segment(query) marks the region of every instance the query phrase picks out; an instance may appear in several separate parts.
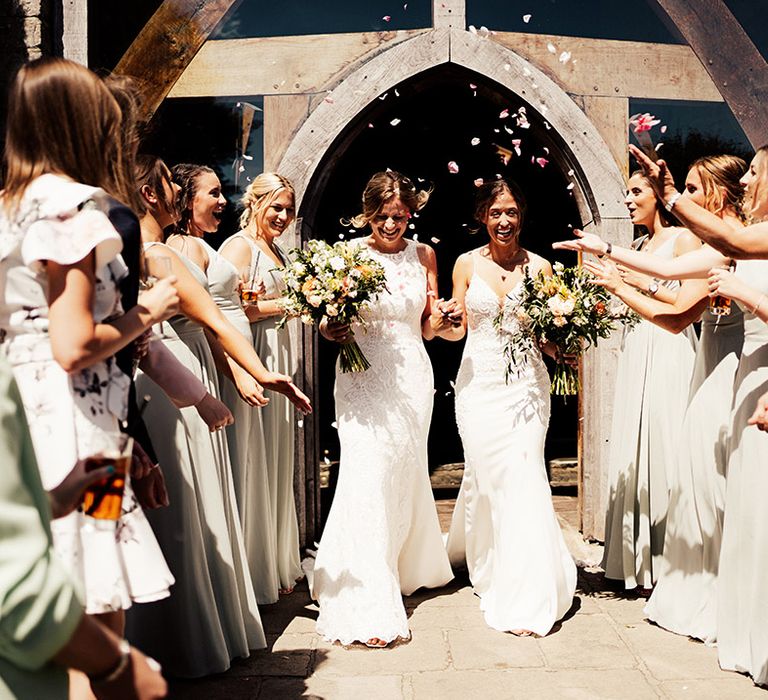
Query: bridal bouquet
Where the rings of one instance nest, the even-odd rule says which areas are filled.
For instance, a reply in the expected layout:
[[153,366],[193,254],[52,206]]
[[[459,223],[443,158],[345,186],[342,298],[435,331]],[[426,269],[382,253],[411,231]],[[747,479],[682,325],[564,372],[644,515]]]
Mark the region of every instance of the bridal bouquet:
[[[320,240],[309,240],[305,249],[295,249],[291,251],[292,261],[283,271],[286,289],[283,295],[284,316],[278,326],[283,326],[290,317],[299,317],[303,323],[310,325],[319,323],[325,317],[342,323],[363,322],[359,313],[367,304],[386,288],[385,269],[367,253],[365,247],[348,242],[338,242],[332,245]],[[371,366],[356,342],[341,345],[339,359],[341,372],[364,371]]]
[[[617,324],[632,326],[639,320],[636,314],[625,307],[611,306],[611,294],[604,288],[594,283],[589,273],[579,267],[565,267],[560,263],[555,263],[552,277],[547,277],[540,273],[533,279],[526,269],[521,300],[510,325],[503,310],[496,319],[496,328],[505,339],[504,356],[507,363],[506,376],[508,381],[512,372],[525,362],[529,352],[537,345],[551,342],[556,346],[558,358],[564,354],[580,354],[591,345],[596,345],[599,339],[609,337]],[[575,395],[580,388],[577,369],[557,358],[551,391],[555,395]]]

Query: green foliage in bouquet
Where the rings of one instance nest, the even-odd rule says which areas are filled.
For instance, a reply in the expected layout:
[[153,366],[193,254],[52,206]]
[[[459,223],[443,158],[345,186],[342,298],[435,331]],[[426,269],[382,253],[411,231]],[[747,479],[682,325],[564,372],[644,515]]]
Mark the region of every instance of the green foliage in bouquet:
[[[304,249],[294,249],[290,251],[291,261],[283,270],[286,287],[282,300],[284,315],[277,327],[282,327],[290,317],[299,317],[303,323],[310,325],[319,323],[324,317],[346,324],[356,321],[363,323],[360,313],[364,307],[386,289],[385,269],[371,256],[363,245],[350,242],[338,242],[332,245],[320,240],[309,240]],[[340,368],[342,372],[367,370],[370,365],[356,342],[341,345],[340,356]]]
[[[511,313],[504,307],[495,321],[495,326],[503,339],[507,382],[515,371],[519,372],[529,353],[536,346],[552,342],[556,347],[559,354],[580,354],[589,347],[597,344],[600,338],[608,338],[618,324],[632,327],[640,318],[625,306],[613,305],[610,293],[604,288],[594,283],[591,275],[580,267],[565,267],[560,263],[555,263],[552,277],[540,273],[532,278],[526,268],[519,304]],[[575,395],[580,388],[577,369],[558,359],[550,391],[557,395]]]

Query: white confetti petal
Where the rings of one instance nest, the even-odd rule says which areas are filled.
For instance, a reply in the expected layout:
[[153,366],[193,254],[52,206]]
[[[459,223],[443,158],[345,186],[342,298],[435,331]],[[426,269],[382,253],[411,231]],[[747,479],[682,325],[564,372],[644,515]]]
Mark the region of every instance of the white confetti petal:
[[526,77],[530,77],[532,74],[531,70],[530,70],[527,66],[523,68],[523,73]]
[[555,54],[557,53],[557,50],[555,46],[552,42],[548,42],[547,45],[547,49],[550,53]]
[[509,71],[511,70],[511,66],[509,63],[505,63],[503,67],[505,71]]
[[564,51],[560,54],[558,59],[560,63],[565,64],[571,59],[571,52],[567,51]]
[[573,169],[570,169],[567,174],[567,175],[572,177],[575,174]]
[[440,239],[436,237],[431,237],[431,239],[430,239],[433,244],[437,244],[440,243]]
[[574,183],[569,183],[566,189],[569,190],[573,190],[575,186]]
[[338,425],[336,421],[335,421],[331,423],[331,427],[335,428],[333,429],[338,429]]
[[530,14],[524,14],[522,17],[523,22],[527,24],[528,23],[530,22],[532,15]]
[[474,25],[470,25],[469,24],[468,29],[470,32],[471,33],[477,35],[477,30],[475,26]]
[[394,89],[394,92],[395,96],[400,97],[400,95],[397,89]]
[[418,242],[418,234],[414,233],[413,236],[413,240],[417,242]]
[[297,426],[300,428],[303,428],[304,423],[303,419],[299,419],[297,422]]
[[476,137],[475,137],[471,139],[471,145],[474,146],[478,145],[480,143],[480,139]]
[[390,123],[392,126],[396,126],[402,121],[398,118],[395,118],[391,120]]

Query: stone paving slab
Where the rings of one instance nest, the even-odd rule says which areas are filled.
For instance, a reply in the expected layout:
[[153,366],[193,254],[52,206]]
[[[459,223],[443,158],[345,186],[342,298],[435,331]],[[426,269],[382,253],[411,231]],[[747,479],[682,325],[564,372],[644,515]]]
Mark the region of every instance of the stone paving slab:
[[465,631],[449,630],[447,634],[453,668],[461,670],[497,670],[532,667],[543,667],[545,663],[544,656],[534,638],[521,638],[485,628]]
[[591,700],[657,700],[660,696],[638,670],[596,672],[573,669],[561,671],[535,670],[501,671],[459,671],[449,674],[419,674],[412,677],[413,700],[472,700],[479,698],[506,700],[551,700],[556,699]]

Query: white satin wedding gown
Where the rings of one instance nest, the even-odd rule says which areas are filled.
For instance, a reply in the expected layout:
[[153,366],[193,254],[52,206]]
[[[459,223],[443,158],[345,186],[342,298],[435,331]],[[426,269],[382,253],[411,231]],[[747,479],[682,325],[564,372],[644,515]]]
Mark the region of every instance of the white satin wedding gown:
[[319,605],[317,631],[327,639],[345,644],[377,638],[388,642],[410,636],[402,597],[421,587],[441,587],[453,578],[443,543],[427,468],[427,438],[433,406],[433,373],[421,336],[421,317],[426,301],[426,274],[418,258],[417,244],[407,240],[404,251],[388,255],[369,249],[370,254],[385,267],[388,292],[384,292],[364,315],[368,325],[353,324],[356,340],[372,366],[366,372],[342,373],[337,370],[335,392],[336,411],[341,450],[338,484],[314,565],[312,592]]
[[[530,352],[520,370],[505,381],[503,337],[493,324],[500,311],[500,298],[475,270],[464,298],[469,332],[456,382],[456,417],[464,448],[465,463],[464,474],[446,547],[452,564],[459,565],[466,559],[469,575],[488,626],[501,631],[528,630],[543,637],[571,608],[576,585],[576,566],[567,548],[554,510],[544,462],[544,445],[550,414],[550,379],[538,348]],[[504,329],[516,328],[521,285],[516,286],[504,299]],[[479,261],[471,253],[475,266]]]

